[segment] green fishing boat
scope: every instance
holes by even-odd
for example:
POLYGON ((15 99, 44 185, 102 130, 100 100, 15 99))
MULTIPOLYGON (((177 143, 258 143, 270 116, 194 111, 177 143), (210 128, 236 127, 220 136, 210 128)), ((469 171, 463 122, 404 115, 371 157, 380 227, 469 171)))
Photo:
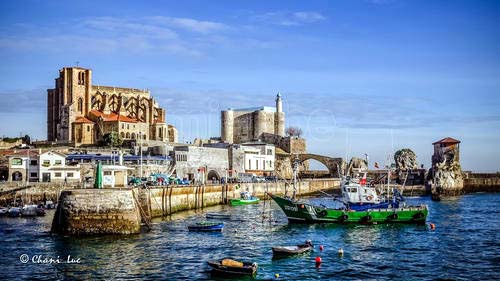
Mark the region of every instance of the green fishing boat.
MULTIPOLYGON (((295 190, 296 176, 294 175, 294 190, 292 198, 278 196, 267 193, 278 205, 283 211, 291 223, 340 223, 344 224, 351 223, 366 224, 389 223, 404 223, 425 224, 428 213, 428 208, 425 204, 408 206, 405 199, 397 188, 393 188, 392 195, 389 186, 389 180, 387 186, 387 191, 384 196, 379 195, 380 191, 373 185, 367 183, 365 171, 363 178, 357 177, 344 177, 341 182, 341 188, 342 196, 334 199, 342 204, 337 208, 330 208, 323 205, 315 205, 310 203, 295 199, 295 190)), ((388 180, 390 177, 390 171, 388 168, 388 180)))
POLYGON ((238 199, 230 199, 229 201, 232 206, 244 205, 251 204, 258 204, 260 200, 260 199, 252 195, 247 191, 240 193, 240 198, 238 199))

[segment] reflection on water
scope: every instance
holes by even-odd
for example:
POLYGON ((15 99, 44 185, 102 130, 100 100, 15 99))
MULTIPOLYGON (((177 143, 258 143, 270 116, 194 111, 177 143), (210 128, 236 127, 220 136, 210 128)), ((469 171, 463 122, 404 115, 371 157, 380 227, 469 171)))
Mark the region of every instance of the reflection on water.
MULTIPOLYGON (((371 226, 353 225, 288 225, 285 217, 274 203, 234 207, 228 206, 218 206, 199 211, 182 212, 167 218, 154 220, 152 231, 130 236, 70 237, 49 234, 52 212, 44 218, 0 218, 0 249, 4 255, 0 262, 3 279, 116 279, 140 279, 144 278, 178 280, 213 279, 206 264, 206 260, 228 257, 253 261, 259 264, 257 279, 273 279, 275 273, 279 273, 282 280, 351 279, 422 279, 451 278, 498 279, 500 258, 499 209, 499 194, 478 194, 460 197, 436 203, 426 198, 411 198, 412 203, 427 203, 430 208, 429 220, 436 224, 436 231, 430 231, 426 226, 404 225, 375 225, 371 226), (226 227, 222 233, 191 233, 187 231, 187 225, 204 219, 203 212, 217 212, 231 214, 231 220, 225 220, 226 227), (310 238, 316 246, 324 245, 324 251, 320 252, 317 246, 313 253, 285 259, 272 259, 271 246, 299 244, 310 238), (21 263, 19 257, 23 254, 59 257, 64 260, 68 256, 82 259, 80 264, 45 264, 21 263), (323 262, 319 269, 315 267, 314 259, 321 255, 323 262), (342 258, 337 254, 337 250, 342 247, 346 253, 342 258)), ((310 198, 315 203, 327 203, 325 198, 310 198)))

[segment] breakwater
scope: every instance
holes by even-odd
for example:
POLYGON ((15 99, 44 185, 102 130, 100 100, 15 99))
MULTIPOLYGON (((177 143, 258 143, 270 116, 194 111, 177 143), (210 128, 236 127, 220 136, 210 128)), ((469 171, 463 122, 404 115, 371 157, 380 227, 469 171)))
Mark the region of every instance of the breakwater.
MULTIPOLYGON (((60 196, 57 209, 52 224, 52 231, 63 234, 80 235, 107 234, 124 234, 139 233, 141 220, 147 224, 152 218, 166 216, 184 210, 197 209, 220 204, 226 204, 231 198, 239 198, 239 192, 248 191, 262 198, 266 192, 282 194, 287 190, 291 196, 292 187, 283 182, 275 183, 248 183, 194 186, 170 186, 150 188, 116 189, 81 189, 63 190, 60 196)), ((333 179, 319 179, 299 182, 297 186, 297 195, 311 194, 320 190, 327 190, 339 188, 339 180, 333 179)))

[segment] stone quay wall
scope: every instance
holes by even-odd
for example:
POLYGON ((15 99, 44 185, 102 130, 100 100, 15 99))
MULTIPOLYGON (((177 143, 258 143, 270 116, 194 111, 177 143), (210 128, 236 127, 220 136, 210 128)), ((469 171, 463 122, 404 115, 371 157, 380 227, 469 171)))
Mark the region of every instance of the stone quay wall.
MULTIPOLYGON (((239 198, 239 193, 247 190, 260 197, 264 197, 266 191, 282 195, 287 187, 290 196, 293 188, 283 182, 272 183, 222 184, 218 185, 190 186, 183 187, 175 186, 168 187, 121 189, 75 189, 62 191, 59 198, 58 205, 52 224, 52 232, 75 235, 116 234, 126 234, 139 233, 141 228, 141 221, 147 223, 152 218, 166 216, 179 211, 203 208, 209 206, 228 203, 228 199, 239 198)), ((303 195, 313 193, 319 190, 338 188, 340 181, 333 179, 302 181, 297 186, 297 195, 303 195)))
MULTIPOLYGON (((263 198, 266 192, 270 192, 274 194, 285 194, 285 187, 289 196, 293 193, 292 186, 284 182, 277 182, 275 183, 252 183, 222 184, 199 186, 177 187, 162 187, 143 189, 139 191, 139 198, 140 206, 148 218, 152 218, 164 216, 180 211, 185 210, 197 209, 220 204, 227 204, 229 199, 240 198, 240 192, 248 191, 258 197, 263 198)), ((311 194, 320 190, 324 190, 339 189, 340 180, 335 179, 319 179, 299 182, 297 186, 297 196, 311 194)))
POLYGON ((52 232, 64 234, 77 235, 114 234, 128 234, 139 233, 141 228, 141 217, 137 202, 137 189, 74 189, 62 191, 59 200, 52 224, 52 232))
POLYGON ((500 172, 494 173, 471 173, 465 172, 464 183, 464 193, 483 192, 496 192, 500 191, 500 172))

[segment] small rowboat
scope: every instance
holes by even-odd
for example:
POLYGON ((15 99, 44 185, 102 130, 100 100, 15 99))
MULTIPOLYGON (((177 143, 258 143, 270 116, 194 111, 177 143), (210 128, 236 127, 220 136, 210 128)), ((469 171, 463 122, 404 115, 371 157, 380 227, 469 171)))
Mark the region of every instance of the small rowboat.
POLYGON ((286 256, 302 254, 307 252, 313 249, 313 245, 311 241, 307 240, 304 244, 302 244, 294 246, 282 246, 274 247, 272 248, 273 254, 273 255, 278 256, 286 256))
POLYGON ((223 259, 214 261, 209 261, 207 262, 210 267, 212 267, 212 273, 221 275, 234 276, 253 276, 256 274, 258 266, 257 263, 240 262, 227 258, 223 259))
POLYGON ((191 231, 211 232, 220 232, 223 230, 224 224, 223 222, 199 222, 194 225, 192 225, 188 226, 188 230, 191 231))
POLYGON ((19 217, 21 214, 21 208, 17 207, 11 207, 8 212, 8 215, 11 217, 19 217))
POLYGON ((209 213, 205 214, 205 216, 207 219, 231 219, 231 215, 229 214, 213 213, 209 213))
POLYGON ((6 216, 8 213, 8 208, 0 208, 0 216, 6 216))
POLYGON ((238 199, 231 199, 229 200, 231 205, 233 206, 251 204, 255 204, 259 203, 260 199, 252 195, 247 191, 240 193, 240 198, 238 199))

